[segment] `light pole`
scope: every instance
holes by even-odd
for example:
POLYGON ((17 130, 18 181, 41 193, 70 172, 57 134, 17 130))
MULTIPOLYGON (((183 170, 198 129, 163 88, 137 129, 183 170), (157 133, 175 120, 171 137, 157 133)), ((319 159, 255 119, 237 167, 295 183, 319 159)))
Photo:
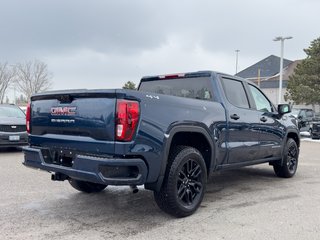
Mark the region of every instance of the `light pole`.
POLYGON ((241 51, 237 49, 236 51, 235 49, 236 55, 236 73, 234 74, 237 74, 238 70, 238 53, 241 51))
POLYGON ((281 41, 281 55, 280 64, 279 81, 279 91, 278 100, 278 104, 281 104, 282 94, 282 88, 283 72, 283 62, 284 46, 284 40, 288 40, 293 38, 290 36, 285 37, 279 36, 280 37, 276 37, 273 41, 281 41))

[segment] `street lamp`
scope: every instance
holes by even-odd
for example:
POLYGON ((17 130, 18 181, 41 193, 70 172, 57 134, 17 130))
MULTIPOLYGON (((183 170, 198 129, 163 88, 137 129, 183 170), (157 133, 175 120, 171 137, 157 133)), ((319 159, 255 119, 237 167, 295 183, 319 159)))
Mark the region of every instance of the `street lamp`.
POLYGON ((235 49, 236 55, 236 75, 238 71, 238 53, 241 51, 237 49, 236 51, 235 49))
POLYGON ((281 41, 281 53, 280 66, 280 70, 279 75, 280 73, 279 82, 279 91, 278 104, 281 104, 282 94, 282 88, 283 72, 283 61, 284 45, 284 40, 288 40, 293 38, 290 36, 285 37, 279 36, 280 37, 276 37, 273 41, 281 41))

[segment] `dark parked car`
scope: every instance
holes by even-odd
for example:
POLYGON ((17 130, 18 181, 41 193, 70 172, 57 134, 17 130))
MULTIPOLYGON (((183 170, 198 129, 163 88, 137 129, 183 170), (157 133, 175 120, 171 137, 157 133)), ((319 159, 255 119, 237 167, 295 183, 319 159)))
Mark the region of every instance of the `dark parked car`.
POLYGON ((0 147, 13 147, 27 144, 26 119, 24 112, 18 107, 14 105, 0 105, 0 147))
POLYGON ((314 139, 320 139, 320 117, 315 117, 312 122, 311 122, 309 131, 310 135, 311 138, 314 139))
POLYGON ((292 115, 297 118, 298 122, 298 127, 300 131, 309 131, 309 130, 311 126, 311 121, 312 123, 314 116, 315 118, 315 112, 311 109, 303 108, 305 109, 292 109, 291 115, 292 115))

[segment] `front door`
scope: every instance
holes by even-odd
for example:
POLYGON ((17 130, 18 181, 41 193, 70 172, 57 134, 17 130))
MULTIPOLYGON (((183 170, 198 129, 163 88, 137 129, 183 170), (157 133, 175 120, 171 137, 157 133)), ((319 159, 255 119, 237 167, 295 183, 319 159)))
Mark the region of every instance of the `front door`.
POLYGON ((284 128, 277 117, 277 114, 272 104, 267 98, 258 88, 253 85, 249 84, 249 89, 251 93, 253 100, 255 103, 257 112, 259 115, 259 133, 260 149, 259 158, 262 159, 272 158, 281 156, 281 144, 283 140, 284 136, 284 128))
POLYGON ((229 153, 228 164, 241 163, 254 160, 258 158, 257 154, 259 154, 259 131, 258 127, 259 123, 258 113, 255 109, 251 109, 245 89, 242 82, 234 79, 228 78, 222 78, 222 84, 227 100, 228 107, 227 105, 228 132, 228 138, 227 142, 229 153))

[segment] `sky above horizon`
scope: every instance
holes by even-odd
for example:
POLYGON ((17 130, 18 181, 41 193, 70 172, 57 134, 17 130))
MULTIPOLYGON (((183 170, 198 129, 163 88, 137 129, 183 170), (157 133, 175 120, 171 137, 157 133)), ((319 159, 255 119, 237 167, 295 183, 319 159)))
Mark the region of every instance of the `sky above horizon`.
POLYGON ((198 0, 134 0, 93 0, 89 1, 63 0, 0 0, 0 62, 14 63, 37 59, 47 63, 49 70, 53 75, 53 89, 96 88, 121 88, 125 82, 132 81, 138 84, 141 76, 203 70, 214 70, 235 75, 236 48, 240 50, 239 55, 238 72, 270 55, 280 56, 280 43, 272 40, 278 36, 292 36, 293 39, 285 41, 284 58, 291 60, 304 59, 306 56, 302 49, 309 47, 311 41, 319 37, 320 10, 320 1, 312 0, 255 1, 251 0, 234 1, 198 0))

